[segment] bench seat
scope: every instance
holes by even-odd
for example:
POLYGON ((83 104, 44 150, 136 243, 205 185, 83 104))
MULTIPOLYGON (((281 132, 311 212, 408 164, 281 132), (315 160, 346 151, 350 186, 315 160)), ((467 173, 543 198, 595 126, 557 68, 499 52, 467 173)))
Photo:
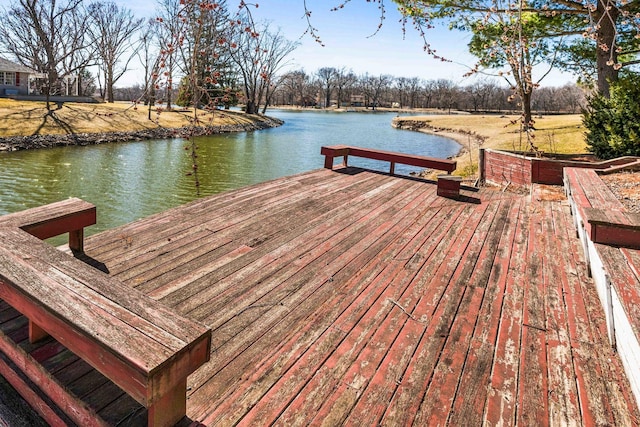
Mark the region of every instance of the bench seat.
MULTIPOLYGON (((74 257, 53 247, 24 230, 46 230, 47 226, 30 228, 29 220, 19 219, 19 214, 0 218, 0 298, 29 319, 29 334, 32 342, 49 335, 92 366, 148 409, 148 425, 169 426, 179 421, 186 413, 187 376, 210 359, 211 329, 185 317, 116 279, 109 276, 74 257)), ((51 210, 36 208, 24 217, 41 219, 49 212, 49 222, 55 222, 55 208, 62 208, 65 203, 60 203, 51 210)), ((66 214, 62 216, 62 223, 67 222, 69 210, 62 209, 66 214)), ((70 229, 78 229, 78 223, 73 223, 70 229)), ((54 225, 59 230, 65 230, 64 226, 54 225)), ((85 214, 80 212, 77 217, 83 218, 85 214)), ((83 205, 73 201, 76 207, 83 205)), ((38 235, 50 235, 47 231, 38 235)))
POLYGON ((631 248, 640 249, 640 215, 627 212, 623 205, 598 176, 598 172, 592 169, 570 168, 565 168, 564 179, 565 190, 570 199, 572 209, 575 213, 574 217, 582 222, 581 224, 576 223, 576 227, 584 228, 586 235, 594 242, 631 248))

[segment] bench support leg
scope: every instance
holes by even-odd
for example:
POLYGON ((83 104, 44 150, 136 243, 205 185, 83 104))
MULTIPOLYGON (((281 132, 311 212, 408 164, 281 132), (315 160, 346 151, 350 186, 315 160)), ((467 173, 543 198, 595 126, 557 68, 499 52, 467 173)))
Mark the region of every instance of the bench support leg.
POLYGON ((328 155, 325 155, 325 159, 324 168, 329 169, 333 169, 333 157, 328 155))
POLYGON ((30 343, 34 343, 49 336, 49 334, 41 328, 35 323, 33 321, 29 320, 29 339, 30 343))
POLYGON ((84 232, 83 228, 78 230, 70 231, 69 234, 69 247, 74 253, 76 252, 83 253, 84 251, 83 244, 84 232))
POLYGON ((178 384, 148 408, 148 427, 168 427, 173 426, 181 420, 186 415, 186 394, 187 382, 186 378, 178 384))

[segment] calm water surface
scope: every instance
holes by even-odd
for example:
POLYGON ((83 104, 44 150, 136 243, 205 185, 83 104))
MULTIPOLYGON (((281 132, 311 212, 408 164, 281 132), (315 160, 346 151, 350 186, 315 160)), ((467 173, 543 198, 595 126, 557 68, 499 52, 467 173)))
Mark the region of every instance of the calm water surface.
MULTIPOLYGON (((78 197, 95 204, 98 211, 98 224, 86 231, 90 234, 141 218, 193 200, 198 197, 192 177, 186 174, 192 168, 184 140, 174 139, 78 147, 63 147, 50 149, 0 153, 0 215, 61 200, 70 197, 78 197)), ((271 110, 270 115, 285 120, 283 127, 255 132, 206 137, 198 140, 200 189, 200 197, 323 167, 324 157, 319 154, 321 145, 346 144, 443 158, 456 154, 461 146, 449 139, 413 132, 394 129, 389 125, 395 113, 350 113, 298 112, 271 110)), ((387 171, 388 164, 354 157, 349 164, 387 171)), ((416 168, 397 166, 397 173, 407 173, 416 168)))

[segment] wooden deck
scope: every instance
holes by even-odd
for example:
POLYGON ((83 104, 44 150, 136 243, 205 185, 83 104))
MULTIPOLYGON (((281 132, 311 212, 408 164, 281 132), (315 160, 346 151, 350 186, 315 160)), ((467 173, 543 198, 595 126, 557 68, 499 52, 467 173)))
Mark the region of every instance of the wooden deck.
MULTIPOLYGON (((539 186, 531 197, 497 190, 464 191, 459 201, 437 197, 435 183, 349 168, 335 171, 325 169, 289 177, 210 197, 85 239, 85 249, 93 264, 192 319, 200 321, 213 328, 211 360, 189 377, 187 413, 194 425, 322 425, 482 425, 639 425, 640 415, 619 359, 609 345, 603 311, 586 268, 567 204, 559 192, 548 194, 539 186)), ((9 308, 0 305, 1 331, 32 354, 58 379, 110 423, 136 424, 142 410, 96 373, 49 341, 36 348, 25 341, 25 321, 9 308)))

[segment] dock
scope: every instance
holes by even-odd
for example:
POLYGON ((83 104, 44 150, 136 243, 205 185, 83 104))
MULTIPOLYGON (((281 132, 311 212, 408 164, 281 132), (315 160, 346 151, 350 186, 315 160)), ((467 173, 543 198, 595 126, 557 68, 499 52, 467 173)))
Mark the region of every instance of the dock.
MULTIPOLYGON (((210 360, 187 378, 187 416, 179 425, 363 425, 584 425, 640 425, 640 413, 620 359, 608 339, 605 315, 586 264, 563 189, 534 184, 530 195, 494 187, 469 188, 462 185, 458 199, 437 196, 436 182, 349 167, 311 171, 212 196, 85 238, 83 260, 185 317, 212 329, 210 360)), ((33 345, 28 342, 28 320, 0 300, 0 330, 3 336, 31 355, 71 397, 67 400, 112 425, 145 425, 146 409, 50 337, 33 345)), ((63 422, 71 421, 52 401, 41 398, 63 422)))

